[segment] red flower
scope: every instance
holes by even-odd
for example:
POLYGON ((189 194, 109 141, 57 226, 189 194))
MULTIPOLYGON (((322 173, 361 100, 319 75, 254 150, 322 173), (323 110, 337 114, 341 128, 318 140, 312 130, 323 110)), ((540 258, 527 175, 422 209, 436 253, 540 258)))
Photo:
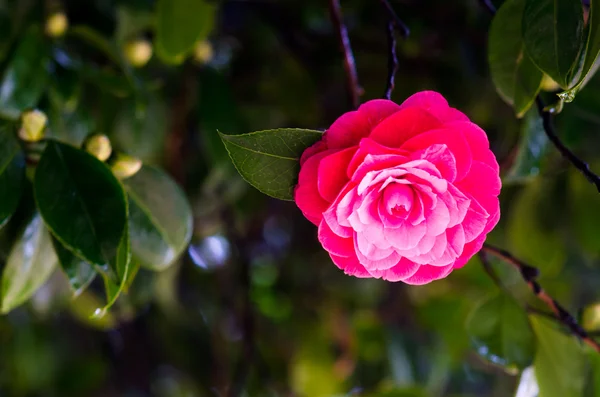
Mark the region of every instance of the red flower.
POLYGON ((488 232, 497 224, 500 214, 498 197, 501 186, 498 163, 490 148, 485 132, 457 110, 448 106, 447 102, 439 93, 428 91, 412 95, 400 106, 388 100, 371 100, 357 110, 345 114, 333 123, 322 139, 303 153, 298 184, 295 191, 295 201, 306 217, 319 227, 319 240, 337 266, 348 274, 360 277, 372 277, 412 284, 423 284, 445 277, 454 269, 462 267, 482 246, 488 232))

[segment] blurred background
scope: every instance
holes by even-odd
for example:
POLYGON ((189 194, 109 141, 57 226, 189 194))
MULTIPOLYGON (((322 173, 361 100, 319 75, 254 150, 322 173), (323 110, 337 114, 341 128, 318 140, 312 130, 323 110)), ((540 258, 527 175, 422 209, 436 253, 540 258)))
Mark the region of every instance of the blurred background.
MULTIPOLYGON (((195 17, 208 28, 189 57, 166 63, 154 50, 156 0, 0 0, 0 70, 5 86, 8 79, 26 94, 39 91, 39 108, 48 114, 50 135, 77 145, 91 132, 105 132, 117 148, 167 170, 186 191, 194 212, 194 235, 189 248, 179 262, 160 274, 141 270, 129 291, 103 319, 90 319, 103 289, 95 284, 74 300, 62 273, 57 272, 27 304, 0 318, 0 396, 141 396, 164 397, 221 396, 407 396, 497 397, 514 395, 520 379, 516 368, 492 361, 470 337, 465 324, 476 304, 497 289, 477 258, 445 279, 420 287, 346 276, 333 265, 317 240, 316 228, 304 218, 293 202, 272 200, 245 183, 233 168, 215 130, 231 134, 282 127, 327 128, 340 114, 351 109, 339 43, 329 16, 327 0, 227 0, 206 3, 195 17), (46 30, 45 40, 26 48, 19 45, 25 33, 37 26, 46 30), (66 34, 46 25, 57 10, 68 17, 66 34), (5 72, 16 63, 19 75, 5 72)), ((392 99, 399 103, 418 90, 437 90, 487 132, 503 171, 502 220, 487 240, 541 269, 540 283, 592 330, 598 327, 600 236, 600 200, 594 188, 550 147, 533 114, 520 121, 496 93, 488 72, 486 46, 491 16, 478 0, 398 0, 390 2, 411 31, 409 39, 398 38, 399 70, 392 99)), ((361 101, 384 96, 388 72, 387 11, 378 0, 346 0, 341 2, 364 93, 361 101)), ((557 118, 558 133, 568 146, 599 170, 600 79, 596 78, 557 118)), ((491 261, 506 287, 522 304, 535 309, 537 304, 520 278, 507 264, 491 261)))

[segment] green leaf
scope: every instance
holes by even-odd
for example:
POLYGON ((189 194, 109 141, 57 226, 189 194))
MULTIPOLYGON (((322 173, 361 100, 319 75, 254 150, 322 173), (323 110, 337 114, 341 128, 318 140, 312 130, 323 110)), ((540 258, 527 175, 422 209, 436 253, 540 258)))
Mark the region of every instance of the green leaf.
POLYGON ((0 227, 2 227, 15 211, 19 203, 21 196, 25 178, 25 157, 11 127, 4 125, 0 125, 0 227))
POLYGON ((255 132, 239 135, 227 135, 219 133, 224 144, 236 168, 245 180, 260 191, 272 197, 284 200, 293 200, 293 189, 296 184, 300 169, 299 158, 306 149, 322 138, 322 132, 318 131, 301 129, 279 129, 255 132))
POLYGON ((134 37, 139 33, 154 26, 154 15, 146 10, 128 7, 129 6, 118 6, 116 14, 117 22, 117 27, 115 33, 115 38, 117 42, 123 42, 134 37))
POLYGON ((216 6, 204 0, 159 0, 157 5, 156 28, 156 47, 158 55, 166 62, 171 63, 180 63, 187 54, 191 52, 197 42, 205 39, 212 30, 214 22, 216 6))
POLYGON ((38 214, 35 214, 29 222, 13 247, 7 260, 2 277, 2 298, 1 313, 7 313, 30 298, 38 288, 44 284, 53 272, 57 264, 57 259, 52 247, 50 235, 38 214))
POLYGON ((476 307, 469 317, 466 328, 478 353, 490 361, 511 369, 515 367, 522 370, 532 363, 534 354, 534 337, 525 311, 512 297, 505 293, 501 293, 487 298, 476 307))
POLYGON ((522 23, 523 37, 527 53, 538 67, 565 89, 572 87, 572 81, 576 74, 580 52, 583 46, 582 42, 584 25, 583 16, 583 10, 581 2, 576 0, 526 0, 522 23))
POLYGON ((600 51, 600 6, 597 2, 599 0, 591 0, 587 32, 588 34, 584 50, 584 58, 580 76, 578 81, 573 88, 559 95, 564 96, 567 102, 571 102, 575 96, 589 81, 594 75, 600 65, 599 59, 600 51))
POLYGON ((540 89, 543 77, 543 73, 535 66, 525 51, 522 35, 521 24, 514 22, 522 19, 526 0, 507 0, 498 11, 492 22, 489 33, 488 54, 491 76, 499 94, 505 101, 513 106, 518 117, 522 117, 532 104, 540 89))
POLYGON ((530 109, 526 114, 521 127, 521 136, 515 161, 505 178, 505 182, 523 182, 539 175, 542 161, 548 145, 548 139, 543 126, 543 122, 536 109, 530 109))
POLYGON ((89 285, 94 279, 97 273, 92 265, 76 256, 66 248, 54 237, 52 237, 52 241, 55 252, 62 269, 68 278, 74 296, 79 296, 89 285))
POLYGON ((173 180, 163 172, 153 167, 145 166, 133 176, 123 181, 129 200, 129 222, 132 253, 136 261, 142 266, 156 270, 162 270, 174 262, 186 248, 191 238, 193 225, 191 209, 183 192, 173 180))
POLYGON ((74 147, 53 141, 49 141, 37 167, 34 180, 34 192, 37 205, 45 223, 61 243, 76 255, 93 265, 104 266, 111 263, 117 252, 127 220, 126 200, 122 186, 106 165, 91 155, 74 147))
POLYGON ((537 350, 534 362, 535 375, 540 389, 540 396, 549 397, 581 396, 585 387, 586 361, 585 354, 580 344, 574 337, 564 334, 555 328, 555 324, 550 320, 537 315, 530 316, 532 326, 537 337, 537 350))
POLYGON ((16 120, 24 110, 36 107, 41 97, 47 88, 49 59, 45 42, 41 30, 36 27, 32 27, 25 33, 18 46, 4 73, 0 87, 0 116, 16 120))
MULTIPOLYGON (((569 220, 569 232, 573 235, 575 243, 580 247, 582 251, 594 257, 598 257, 600 253, 600 240, 598 237, 598 225, 597 220, 600 215, 600 197, 595 189, 589 189, 589 183, 575 168, 568 171, 568 206, 567 208, 569 220)), ((589 165, 593 170, 600 165, 597 161, 589 165)))

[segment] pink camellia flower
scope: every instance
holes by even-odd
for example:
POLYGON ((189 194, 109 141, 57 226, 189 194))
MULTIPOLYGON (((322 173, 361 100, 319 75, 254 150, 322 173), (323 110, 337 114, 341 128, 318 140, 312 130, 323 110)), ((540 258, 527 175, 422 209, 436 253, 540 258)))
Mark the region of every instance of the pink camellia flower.
POLYGON ((295 201, 306 217, 319 227, 319 240, 337 266, 348 274, 358 277, 371 277, 414 284, 423 284, 445 277, 454 269, 462 267, 482 246, 487 234, 497 224, 500 214, 498 197, 501 186, 498 163, 490 148, 485 132, 459 111, 450 107, 442 94, 427 91, 414 94, 400 106, 388 100, 371 100, 357 110, 344 114, 333 123, 321 140, 303 152, 298 184, 295 191, 295 201))

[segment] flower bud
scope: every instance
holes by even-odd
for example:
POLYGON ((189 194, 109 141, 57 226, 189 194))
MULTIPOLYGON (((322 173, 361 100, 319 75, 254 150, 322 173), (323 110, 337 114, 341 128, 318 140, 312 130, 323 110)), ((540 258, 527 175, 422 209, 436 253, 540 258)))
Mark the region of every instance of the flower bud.
POLYGON ((59 37, 65 34, 68 27, 68 20, 66 16, 63 12, 55 12, 48 17, 46 21, 45 30, 47 34, 51 37, 59 37))
POLYGON ((88 138, 84 143, 84 150, 91 154, 101 161, 106 161, 110 156, 112 152, 112 148, 111 143, 109 139, 106 135, 101 134, 97 134, 88 138))
POLYGON ((115 158, 111 163, 111 168, 115 176, 119 179, 125 179, 130 177, 134 175, 141 169, 142 165, 142 161, 139 159, 128 155, 122 154, 118 154, 115 158))
POLYGON ((38 110, 31 110, 23 113, 21 117, 22 123, 18 133, 19 138, 26 142, 37 142, 44 138, 45 133, 44 132, 47 122, 47 116, 42 112, 38 110))
POLYGON ((541 84, 541 89, 544 91, 551 92, 560 89, 560 88, 559 84, 554 81, 551 77, 545 74, 544 75, 541 84))
POLYGON ((211 61, 213 57, 214 53, 213 48, 210 42, 204 40, 197 43, 197 44, 194 50, 194 58, 197 62, 201 64, 205 64, 211 61))
POLYGON ((145 66, 151 58, 153 53, 153 49, 151 44, 148 40, 139 39, 128 42, 125 46, 124 51, 126 58, 132 66, 137 68, 145 66))

